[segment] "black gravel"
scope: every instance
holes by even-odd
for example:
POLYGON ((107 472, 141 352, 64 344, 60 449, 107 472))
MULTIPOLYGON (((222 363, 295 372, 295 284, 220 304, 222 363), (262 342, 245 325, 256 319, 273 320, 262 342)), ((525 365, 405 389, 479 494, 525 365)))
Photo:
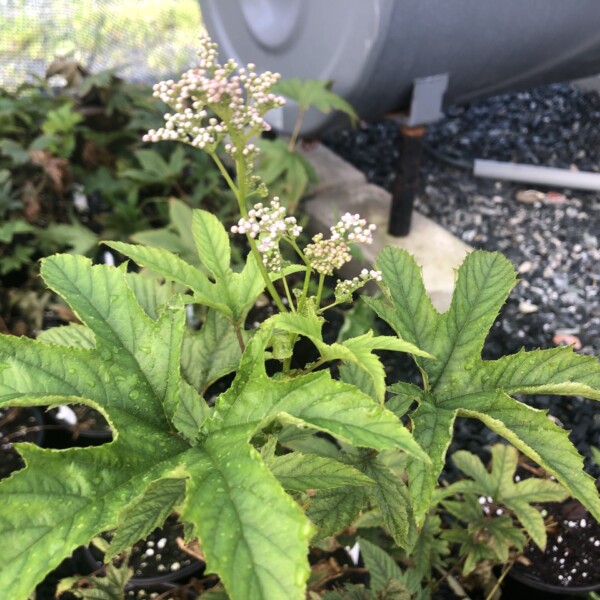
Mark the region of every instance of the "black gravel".
MULTIPOLYGON (((521 273, 521 282, 511 296, 494 327, 484 350, 484 358, 493 358, 525 348, 550 348, 565 339, 581 345, 580 352, 600 356, 600 308, 598 288, 600 283, 600 192, 561 189, 476 178, 472 174, 472 160, 480 158, 600 172, 600 98, 596 93, 577 90, 566 83, 533 89, 528 92, 498 96, 468 105, 449 107, 443 119, 428 128, 416 209, 476 248, 502 251, 521 273), (533 187, 539 199, 527 203, 517 198, 533 187)), ((393 184, 398 153, 398 126, 388 120, 330 134, 322 141, 338 154, 364 172, 368 180, 389 190, 393 184)), ((572 429, 571 439, 588 458, 590 444, 600 447, 600 410, 595 402, 583 399, 536 397, 527 401, 541 408, 549 408, 567 429, 572 429)), ((474 450, 483 443, 491 443, 495 438, 480 427, 463 426, 459 445, 474 450)), ((600 469, 587 459, 586 463, 590 472, 598 477, 600 469)))

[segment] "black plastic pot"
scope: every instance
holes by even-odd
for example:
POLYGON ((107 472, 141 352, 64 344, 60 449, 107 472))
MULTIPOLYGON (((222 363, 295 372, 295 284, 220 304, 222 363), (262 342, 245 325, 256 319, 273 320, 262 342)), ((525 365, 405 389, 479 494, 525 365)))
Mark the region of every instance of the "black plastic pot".
POLYGON ((42 444, 44 437, 44 418, 42 412, 36 407, 10 407, 0 409, 0 479, 8 476, 13 472, 23 467, 24 463, 17 451, 13 447, 13 443, 24 442, 31 442, 38 445, 42 444))
MULTIPOLYGON (((527 597, 528 600, 544 599, 553 600, 567 599, 579 596, 583 597, 594 591, 600 591, 600 525, 578 501, 571 499, 559 504, 551 503, 544 505, 548 513, 547 520, 551 522, 546 549, 543 554, 532 542, 527 546, 524 554, 529 562, 529 566, 517 563, 510 572, 508 580, 503 590, 510 586, 522 588, 521 596, 514 590, 514 597, 527 597)), ((507 597, 513 597, 507 592, 507 597)))
POLYGON ((126 590, 125 599, 139 600, 137 598, 144 598, 144 596, 138 596, 139 592, 147 592, 149 595, 153 593, 158 593, 166 600, 194 600, 199 597, 195 591, 188 588, 183 588, 172 583, 157 583, 138 586, 131 585, 126 586, 126 590), (168 592, 172 592, 172 594, 168 594, 168 592))
MULTIPOLYGON (((56 600, 55 594, 57 585, 62 579, 78 575, 90 575, 95 569, 95 564, 91 561, 89 551, 83 546, 76 549, 72 555, 61 562, 60 565, 47 575, 43 581, 36 588, 35 600, 56 600)), ((61 595, 61 600, 76 600, 74 595, 67 592, 61 595)))
POLYGON ((507 598, 525 598, 528 600, 571 600, 578 597, 585 598, 591 592, 600 591, 600 582, 593 583, 588 586, 559 586, 545 582, 536 577, 531 576, 519 571, 511 571, 506 579, 502 589, 503 595, 507 598))
MULTIPOLYGON (((183 528, 174 514, 168 519, 163 527, 155 530, 146 540, 138 542, 134 547, 128 558, 129 564, 134 570, 134 574, 125 589, 146 589, 150 587, 165 584, 186 583, 192 576, 201 576, 205 568, 204 562, 194 559, 179 549, 175 540, 183 535, 183 528), (144 560, 144 549, 152 551, 152 556, 160 554, 169 554, 169 562, 173 559, 177 562, 183 562, 182 558, 188 563, 176 569, 164 572, 154 571, 152 566, 142 564, 144 560)), ((103 563, 103 554, 93 545, 88 553, 92 570, 98 569, 103 563)), ((160 560, 158 564, 164 564, 160 560)))

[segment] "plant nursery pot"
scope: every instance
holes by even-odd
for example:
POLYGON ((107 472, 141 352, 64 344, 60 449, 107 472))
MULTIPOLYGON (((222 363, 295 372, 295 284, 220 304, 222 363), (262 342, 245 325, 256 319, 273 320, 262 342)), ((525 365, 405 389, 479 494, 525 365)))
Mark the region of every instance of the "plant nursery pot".
POLYGON ((20 469, 24 466, 24 462, 12 445, 17 442, 32 442, 40 446, 44 438, 44 418, 42 412, 34 407, 10 407, 0 409, 0 479, 8 476, 13 472, 20 469))
POLYGON ((180 549, 176 541, 178 537, 183 537, 183 525, 177 522, 176 517, 172 516, 167 519, 164 526, 153 531, 146 539, 135 544, 129 556, 129 564, 134 570, 134 574, 128 585, 141 586, 187 581, 192 575, 198 575, 204 571, 205 564, 180 549))
POLYGON ((576 596, 583 596, 593 591, 600 591, 600 525, 577 500, 569 500, 563 503, 545 505, 548 515, 553 518, 554 524, 550 526, 546 551, 542 552, 530 542, 523 553, 529 564, 517 563, 510 572, 508 587, 517 583, 528 588, 527 595, 528 600, 543 598, 554 600, 576 596))
POLYGON ((158 597, 162 600, 195 600, 199 595, 193 590, 171 583, 158 583, 143 586, 133 587, 127 587, 125 593, 125 600, 149 600, 158 597))
MULTIPOLYGON (((36 600, 56 600, 55 594, 57 585, 61 579, 78 575, 90 575, 95 569, 95 563, 90 562, 90 555, 88 549, 82 546, 76 549, 72 555, 61 562, 60 565, 47 575, 43 581, 37 586, 35 596, 36 600)), ((60 600, 76 600, 75 596, 68 591, 61 595, 60 600)))
MULTIPOLYGON (((128 557, 128 564, 133 570, 133 575, 126 587, 127 590, 141 589, 167 583, 187 582, 194 575, 199 576, 204 572, 205 564, 182 550, 177 543, 177 537, 183 537, 183 526, 174 515, 167 519, 164 526, 153 531, 147 538, 136 543, 131 550, 128 557)), ((103 555, 92 546, 90 553, 91 565, 94 571, 103 563, 103 555)))

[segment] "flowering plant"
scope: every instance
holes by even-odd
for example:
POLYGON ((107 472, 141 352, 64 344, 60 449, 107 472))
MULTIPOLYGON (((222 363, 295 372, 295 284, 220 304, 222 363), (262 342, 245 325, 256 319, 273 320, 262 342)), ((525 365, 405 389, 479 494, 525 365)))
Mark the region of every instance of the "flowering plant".
MULTIPOLYGON (((336 283, 333 303, 322 307, 324 280, 351 259, 350 245, 371 242, 375 229, 357 215, 345 214, 326 236, 318 233, 303 249, 299 243, 300 227, 254 174, 257 149, 251 139, 269 127, 263 115, 283 100, 270 90, 278 76, 216 62, 216 45, 203 38, 200 67, 185 74, 180 81, 159 83, 154 92, 174 108, 161 129, 147 133, 147 140, 175 139, 203 149, 212 157, 237 199, 241 218, 231 233, 244 236, 250 251, 240 272, 231 269, 229 235, 215 216, 201 209, 193 212, 192 233, 202 268, 196 268, 165 249, 114 242, 108 244, 165 281, 69 255, 55 255, 42 261, 42 278, 71 305, 83 324, 47 330, 37 341, 0 336, 0 406, 82 402, 102 412, 114 431, 114 441, 99 447, 58 451, 20 445, 27 467, 0 484, 0 543, 4 553, 0 574, 0 589, 9 589, 14 600, 26 599, 36 582, 75 548, 105 530, 115 530, 105 559, 114 557, 161 524, 174 509, 190 527, 190 536, 199 540, 209 570, 219 575, 231 599, 304 599, 310 542, 334 535, 368 509, 375 509, 379 525, 409 554, 419 544, 457 416, 476 417, 542 465, 599 518, 600 499, 566 433, 539 412, 512 398, 513 393, 584 394, 600 400, 600 368, 594 358, 575 355, 569 348, 521 353, 496 361, 483 361, 480 356, 484 338, 515 281, 514 269, 502 255, 472 252, 459 271, 453 301, 448 313, 437 313, 425 292, 418 267, 406 252, 387 248, 378 259, 378 268, 336 283), (370 279, 381 285, 382 296, 366 303, 396 331, 394 337, 367 333, 330 344, 322 336, 325 309, 351 299, 353 293, 370 279), (423 386, 387 381, 377 349, 411 353, 422 374, 423 386), (257 326, 247 328, 248 313, 266 288, 278 311, 257 326), (291 368, 298 339, 308 339, 318 354, 317 360, 291 368), (185 325, 188 305, 204 306, 204 322, 198 331, 185 325), (213 400, 211 386, 232 372, 236 378, 213 400), (234 164, 234 176, 221 159, 221 149, 234 164), (339 364, 339 379, 325 366, 339 364), (409 415, 410 430, 400 419, 409 415)), ((409 595, 425 596, 418 577, 405 580, 409 595)))

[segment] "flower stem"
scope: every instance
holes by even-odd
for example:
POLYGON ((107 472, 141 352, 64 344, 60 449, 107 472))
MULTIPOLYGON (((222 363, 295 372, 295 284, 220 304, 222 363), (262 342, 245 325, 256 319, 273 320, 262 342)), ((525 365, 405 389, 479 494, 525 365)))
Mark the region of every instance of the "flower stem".
POLYGON ((216 153, 217 152, 213 152, 209 154, 213 160, 230 188, 238 200, 239 204, 239 191, 235 184, 231 178, 224 165, 216 153))
MULTIPOLYGON (((272 298, 280 312, 288 312, 271 280, 263 261, 255 240, 247 232, 246 236, 252 252, 264 282, 272 298)), ((236 159, 236 167, 238 184, 236 196, 241 215, 246 218, 248 214, 246 204, 246 167, 244 159, 236 159)), ((231 189, 235 191, 235 186, 231 189)))
POLYGON ((325 275, 321 274, 319 276, 318 288, 317 292, 316 305, 317 307, 320 306, 322 293, 324 285, 325 275))
POLYGON ((300 105, 299 109, 298 114, 291 137, 288 146, 288 151, 292 154, 295 150, 296 144, 298 139, 304 116, 306 109, 300 105))
POLYGON ((288 285, 287 280, 284 274, 282 272, 282 278, 281 278, 289 305, 292 312, 296 312, 291 294, 288 285))
POLYGON ((307 265, 301 296, 298 302, 298 312, 302 312, 304 307, 305 302, 308 294, 310 279, 312 271, 311 266, 307 265))

